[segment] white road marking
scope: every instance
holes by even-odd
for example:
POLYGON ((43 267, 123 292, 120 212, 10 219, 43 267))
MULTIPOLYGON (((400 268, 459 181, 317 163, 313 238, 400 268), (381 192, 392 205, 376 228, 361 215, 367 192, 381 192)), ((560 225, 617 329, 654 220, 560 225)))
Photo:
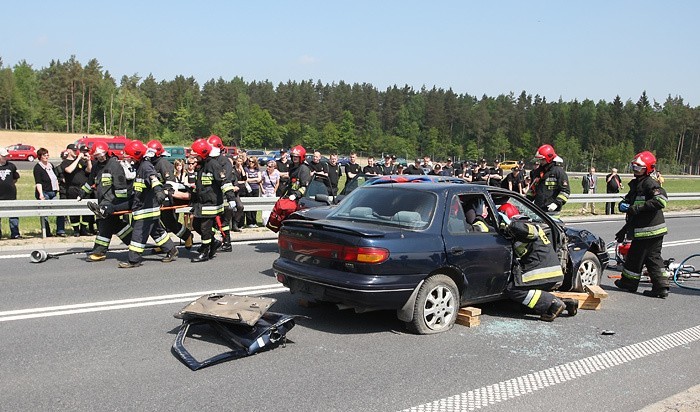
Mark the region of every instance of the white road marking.
POLYGON ((249 295, 255 295, 282 292, 289 290, 280 284, 272 284, 221 290, 205 291, 127 299, 67 305, 14 310, 0 312, 0 322, 57 316, 84 313, 141 307, 192 301, 200 296, 212 293, 237 293, 249 295))
MULTIPOLYGON (((235 245, 239 244, 243 245, 260 244, 260 243, 267 244, 277 243, 277 238, 273 239, 268 239, 252 240, 231 242, 235 245)), ((3 259, 29 258, 30 258, 32 254, 14 254, 12 255, 4 255, 0 256, 0 260, 3 259)), ((62 250, 52 249, 48 249, 50 250, 40 248, 39 250, 45 250, 48 254, 55 253, 60 253, 62 250)), ((73 253, 77 255, 83 253, 82 251, 73 253)), ((119 252, 123 252, 127 249, 120 249, 119 252)), ((117 250, 111 250, 109 251, 117 252, 117 250)))
POLYGON ((700 243, 700 237, 695 239, 680 240, 674 241, 664 242, 662 246, 665 247, 683 246, 688 245, 699 243, 700 243))
POLYGON ((472 411, 535 392, 541 389, 563 383, 655 354, 695 342, 700 341, 700 325, 658 337, 578 360, 483 387, 406 409, 402 411, 417 412, 433 412, 472 411))

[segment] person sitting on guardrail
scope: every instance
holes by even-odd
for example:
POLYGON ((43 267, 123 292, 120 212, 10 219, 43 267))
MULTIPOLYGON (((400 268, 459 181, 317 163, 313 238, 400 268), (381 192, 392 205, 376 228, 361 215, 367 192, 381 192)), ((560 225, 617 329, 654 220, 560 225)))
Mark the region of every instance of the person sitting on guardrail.
MULTIPOLYGON (((7 160, 9 153, 6 148, 0 148, 0 200, 17 200, 17 192, 16 183, 20 176, 15 165, 7 160)), ((17 239, 21 238, 19 227, 19 217, 9 217, 10 237, 12 239, 17 239)), ((2 232, 0 228, 0 237, 2 236, 2 232)))

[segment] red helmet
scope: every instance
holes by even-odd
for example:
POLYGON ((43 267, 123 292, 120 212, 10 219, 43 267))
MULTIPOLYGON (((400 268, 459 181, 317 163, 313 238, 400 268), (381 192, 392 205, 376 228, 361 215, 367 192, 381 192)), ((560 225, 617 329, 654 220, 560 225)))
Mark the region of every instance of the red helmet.
POLYGON ((138 140, 134 140, 126 144, 124 151, 126 155, 135 160, 141 160, 145 154, 148 148, 144 143, 138 140))
POLYGON ((221 149, 223 149, 224 146, 222 141, 221 138, 215 135, 211 135, 207 140, 208 143, 212 146, 221 149))
POLYGON ((165 150, 161 142, 157 140, 152 140, 147 143, 147 147, 154 150, 157 157, 158 156, 162 156, 165 151, 165 150))
POLYGON ((648 175, 654 171, 656 163, 656 158, 652 152, 648 151, 644 151, 635 155, 633 161, 631 162, 631 166, 634 172, 640 172, 643 170, 646 175, 648 175))
POLYGON ((208 141, 204 138, 200 138, 194 142, 191 147, 192 152, 193 152, 200 157, 204 159, 204 158, 208 157, 212 150, 212 147, 208 141))
POLYGON ((303 146, 299 145, 297 145, 290 150, 290 157, 299 156, 301 160, 299 161, 303 162, 305 160, 306 154, 306 150, 303 146))
POLYGON ((547 163, 551 163, 557 155, 556 154, 553 147, 548 144, 546 144, 539 147, 534 157, 538 160, 544 159, 547 163))
POLYGON ((104 142, 100 141, 94 143, 92 147, 90 153, 93 155, 105 155, 108 153, 109 149, 108 144, 104 142))
POLYGON ((510 203, 503 203, 498 209, 498 211, 504 214, 510 219, 520 214, 520 212, 517 208, 517 207, 510 203))

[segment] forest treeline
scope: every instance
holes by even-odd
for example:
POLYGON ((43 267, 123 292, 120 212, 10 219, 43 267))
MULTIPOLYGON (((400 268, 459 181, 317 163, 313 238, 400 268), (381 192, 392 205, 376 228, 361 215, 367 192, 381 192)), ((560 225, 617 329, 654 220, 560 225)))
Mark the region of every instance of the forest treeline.
POLYGON ((157 138, 168 144, 189 144, 194 138, 217 134, 228 144, 248 148, 279 148, 299 144, 326 152, 375 154, 390 153, 409 158, 425 154, 437 159, 452 157, 459 159, 530 159, 539 145, 550 142, 565 160, 569 169, 581 170, 590 165, 605 169, 613 166, 624 169, 635 152, 648 149, 656 153, 663 170, 669 173, 697 173, 700 160, 700 107, 691 108, 680 96, 670 96, 663 102, 650 101, 644 91, 636 102, 615 97, 612 101, 548 101, 546 97, 525 92, 478 97, 449 90, 392 86, 382 91, 370 84, 324 83, 314 80, 273 84, 269 81, 245 81, 241 78, 209 80, 201 86, 193 77, 178 76, 171 80, 158 80, 151 76, 124 76, 117 81, 95 58, 83 65, 73 55, 67 61, 52 60, 47 67, 36 69, 24 60, 9 68, 0 60, 0 129, 122 135, 145 140, 157 138))

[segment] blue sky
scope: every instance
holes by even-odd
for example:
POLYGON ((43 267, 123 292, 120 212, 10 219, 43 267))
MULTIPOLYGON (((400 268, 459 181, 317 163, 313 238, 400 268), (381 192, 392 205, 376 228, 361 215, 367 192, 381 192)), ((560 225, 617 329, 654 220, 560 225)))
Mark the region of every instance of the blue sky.
POLYGON ((460 94, 495 96, 512 92, 544 95, 549 101, 583 99, 612 101, 616 95, 636 102, 644 89, 650 98, 663 103, 667 96, 680 96, 693 107, 700 105, 700 23, 700 1, 540 1, 379 1, 157 1, 23 1, 4 2, 0 27, 0 56, 7 67, 26 59, 36 69, 47 66, 52 59, 66 60, 73 54, 83 65, 94 57, 116 78, 136 74, 145 77, 151 72, 157 80, 171 80, 177 75, 194 76, 201 84, 211 79, 241 77, 246 81, 268 80, 275 84, 292 80, 320 80, 324 82, 370 83, 382 91, 392 85, 449 89, 460 94))

